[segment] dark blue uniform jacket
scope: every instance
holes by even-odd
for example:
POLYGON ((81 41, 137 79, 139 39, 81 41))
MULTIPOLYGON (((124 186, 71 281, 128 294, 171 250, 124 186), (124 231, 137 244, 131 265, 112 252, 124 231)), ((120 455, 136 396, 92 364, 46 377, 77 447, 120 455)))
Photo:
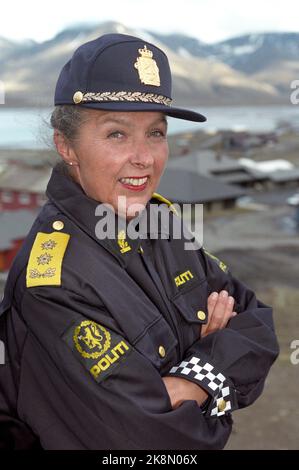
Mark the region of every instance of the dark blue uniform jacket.
MULTIPOLYGON (((87 197, 76 183, 57 166, 53 171, 47 190, 48 201, 41 211, 15 260, 9 275, 0 309, 0 337, 5 347, 5 363, 0 366, 0 448, 90 449, 222 449, 230 435, 232 424, 231 411, 250 405, 261 394, 266 376, 278 353, 278 346, 273 328, 271 308, 257 300, 254 293, 233 277, 225 265, 202 249, 184 250, 184 241, 163 233, 162 225, 150 229, 147 238, 130 239, 119 235, 115 240, 99 240, 95 232, 97 202, 87 197), (207 299, 210 293, 226 289, 236 300, 234 309, 238 313, 226 328, 200 338, 201 325, 207 321, 207 299), (186 400, 174 411, 162 377, 166 375, 172 375, 190 380, 204 388, 211 398, 205 411, 193 400, 186 400)), ((146 207, 160 208, 162 202, 153 198, 146 207)), ((167 208, 173 224, 179 219, 167 208)))

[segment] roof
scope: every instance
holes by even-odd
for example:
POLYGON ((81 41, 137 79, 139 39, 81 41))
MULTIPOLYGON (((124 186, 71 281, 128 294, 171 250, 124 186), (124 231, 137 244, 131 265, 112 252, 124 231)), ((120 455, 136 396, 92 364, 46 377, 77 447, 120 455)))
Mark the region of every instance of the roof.
POLYGON ((218 180, 191 172, 180 169, 174 169, 166 169, 160 181, 158 192, 162 194, 173 202, 198 203, 236 199, 246 194, 246 190, 237 187, 228 185, 223 183, 218 180))
POLYGON ((187 170, 195 171, 201 174, 208 175, 214 171, 220 172, 225 171, 244 170, 244 166, 237 161, 225 155, 221 155, 220 158, 215 151, 209 150, 200 150, 199 152, 195 152, 188 155, 169 159, 169 168, 181 168, 187 170))
POLYGON ((299 168, 295 167, 292 163, 286 160, 280 159, 259 162, 246 158, 242 158, 237 161, 225 155, 217 158, 217 153, 211 150, 202 150, 185 156, 170 159, 168 163, 168 168, 190 171, 198 175, 213 176, 215 180, 230 184, 240 184, 246 182, 262 181, 266 179, 275 182, 297 181, 299 178, 299 168))
POLYGON ((25 164, 7 163, 0 166, 0 189, 20 191, 43 194, 44 193, 51 174, 52 169, 48 166, 33 167, 25 164))
POLYGON ((37 215, 37 211, 24 210, 13 211, 0 213, 0 251, 9 250, 12 246, 13 240, 21 239, 25 238, 29 231, 37 215))
POLYGON ((239 183, 264 180, 265 176, 264 173, 258 171, 254 168, 248 168, 241 163, 225 155, 221 155, 220 160, 215 151, 207 150, 203 151, 190 154, 187 156, 170 159, 168 163, 168 168, 176 168, 194 172, 199 175, 203 175, 212 177, 216 180, 226 183, 238 184, 239 183))
POLYGON ((275 171, 271 172, 267 175, 270 180, 274 182, 298 181, 299 181, 299 168, 295 168, 290 170, 285 170, 275 171))
POLYGON ((220 181, 224 183, 231 184, 239 184, 247 182, 252 182, 263 181, 267 179, 266 175, 261 173, 253 172, 251 170, 248 172, 243 172, 241 171, 229 173, 225 173, 218 175, 217 176, 217 181, 220 181))
POLYGON ((274 171, 280 171, 290 170, 295 167, 292 163, 287 160, 282 159, 278 159, 262 161, 255 161, 251 159, 247 158, 243 158, 239 159, 239 161, 242 165, 250 169, 256 170, 260 172, 267 173, 274 171))

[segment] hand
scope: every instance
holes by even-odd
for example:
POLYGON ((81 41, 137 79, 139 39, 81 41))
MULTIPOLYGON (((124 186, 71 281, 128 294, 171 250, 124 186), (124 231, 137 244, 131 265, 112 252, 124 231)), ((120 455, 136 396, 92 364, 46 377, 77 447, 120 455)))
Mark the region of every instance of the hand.
POLYGON ((201 329, 201 337, 207 336, 209 334, 221 329, 225 328, 229 320, 237 314, 237 313, 233 311, 234 303, 234 298, 228 295, 228 291, 223 290, 218 294, 217 292, 213 292, 208 298, 208 323, 203 325, 201 329))
POLYGON ((164 383, 171 401, 172 408, 175 409, 181 405, 183 401, 188 400, 196 400, 199 406, 205 401, 208 395, 200 386, 186 379, 178 377, 166 376, 161 378, 164 383))

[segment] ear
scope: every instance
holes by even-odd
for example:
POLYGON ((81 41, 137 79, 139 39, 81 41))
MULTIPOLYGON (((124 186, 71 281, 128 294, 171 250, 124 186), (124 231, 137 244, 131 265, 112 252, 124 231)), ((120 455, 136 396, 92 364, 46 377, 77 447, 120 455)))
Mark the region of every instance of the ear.
POLYGON ((71 165, 78 165, 78 159, 76 154, 72 146, 68 140, 63 134, 63 133, 56 129, 54 131, 53 140, 56 147, 57 151, 62 158, 65 162, 66 164, 71 165))

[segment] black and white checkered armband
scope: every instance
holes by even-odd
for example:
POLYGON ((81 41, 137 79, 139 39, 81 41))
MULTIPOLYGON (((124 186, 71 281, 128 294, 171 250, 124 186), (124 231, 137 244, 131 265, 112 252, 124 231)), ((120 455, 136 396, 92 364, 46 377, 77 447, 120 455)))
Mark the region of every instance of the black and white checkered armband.
POLYGON ((238 408, 237 403, 236 392, 230 380, 229 380, 211 364, 205 360, 193 356, 188 359, 183 361, 177 366, 172 367, 167 375, 175 376, 187 379, 195 383, 204 389, 212 398, 205 413, 207 417, 220 417, 238 408))

